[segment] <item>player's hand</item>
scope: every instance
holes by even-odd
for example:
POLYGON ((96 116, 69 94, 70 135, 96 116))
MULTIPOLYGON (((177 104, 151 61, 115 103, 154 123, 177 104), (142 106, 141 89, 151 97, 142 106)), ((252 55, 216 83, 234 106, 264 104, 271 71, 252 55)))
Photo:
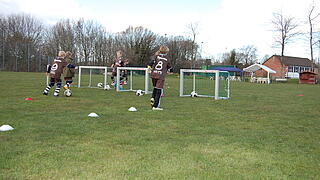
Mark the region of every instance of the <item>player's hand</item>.
POLYGON ((148 70, 147 68, 147 73, 151 73, 152 69, 151 66, 147 66, 148 70))

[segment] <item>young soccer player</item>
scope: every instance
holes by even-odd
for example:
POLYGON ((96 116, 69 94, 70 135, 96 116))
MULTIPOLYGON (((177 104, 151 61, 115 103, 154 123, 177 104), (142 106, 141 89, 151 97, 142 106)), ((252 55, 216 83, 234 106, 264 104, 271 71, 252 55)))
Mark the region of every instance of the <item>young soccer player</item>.
POLYGON ((72 67, 72 65, 68 65, 68 64, 65 60, 66 53, 63 51, 59 51, 58 55, 59 56, 55 58, 50 65, 47 65, 47 70, 46 74, 50 77, 50 82, 43 92, 44 95, 48 95, 48 94, 50 90, 54 85, 56 82, 56 88, 54 92, 54 96, 56 97, 60 95, 59 94, 61 86, 61 75, 64 67, 69 66, 67 67, 72 67))
MULTIPOLYGON (((69 89, 73 81, 73 78, 75 74, 75 67, 70 68, 66 67, 64 67, 63 72, 63 74, 65 82, 64 88, 67 89, 69 89)), ((72 53, 69 51, 66 52, 65 61, 69 64, 73 64, 74 62, 73 63, 72 53)))
POLYGON ((163 110, 160 106, 161 97, 163 89, 165 78, 167 71, 171 68, 171 64, 169 60, 167 55, 169 51, 168 47, 163 45, 160 48, 152 58, 149 64, 148 63, 148 67, 151 71, 151 75, 152 81, 154 87, 151 99, 151 102, 152 110, 163 110))
MULTIPOLYGON (((124 58, 124 54, 123 51, 120 50, 116 52, 117 57, 116 58, 114 62, 111 66, 112 69, 113 67, 111 78, 113 82, 114 87, 116 83, 115 81, 115 77, 117 76, 117 67, 121 67, 125 66, 129 63, 127 59, 124 58)), ((120 81, 124 80, 123 79, 123 77, 126 72, 123 71, 122 70, 121 75, 120 81)), ((122 85, 121 82, 120 84, 122 85)))

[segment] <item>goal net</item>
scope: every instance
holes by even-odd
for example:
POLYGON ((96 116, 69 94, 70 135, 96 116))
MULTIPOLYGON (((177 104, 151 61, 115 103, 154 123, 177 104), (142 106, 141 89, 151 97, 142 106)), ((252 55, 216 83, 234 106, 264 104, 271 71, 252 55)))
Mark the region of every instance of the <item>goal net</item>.
POLYGON ((112 69, 113 68, 102 66, 79 66, 78 69, 78 88, 82 87, 97 88, 102 88, 109 84, 111 84, 111 78, 110 80, 112 69))
POLYGON ((144 91, 145 94, 148 94, 152 92, 150 89, 152 87, 149 78, 148 68, 132 67, 118 67, 117 70, 116 89, 118 91, 135 91, 140 90, 144 91))
POLYGON ((230 75, 228 71, 208 70, 185 69, 181 69, 180 72, 180 96, 191 96, 191 94, 196 94, 196 96, 201 97, 212 97, 216 99, 228 99, 230 96, 230 84, 229 79, 230 75))

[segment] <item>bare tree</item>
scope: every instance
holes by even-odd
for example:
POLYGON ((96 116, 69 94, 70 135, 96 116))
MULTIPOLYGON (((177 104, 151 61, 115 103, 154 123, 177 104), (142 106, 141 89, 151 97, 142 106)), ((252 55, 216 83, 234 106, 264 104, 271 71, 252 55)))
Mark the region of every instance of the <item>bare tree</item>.
POLYGON ((310 55, 312 63, 312 70, 313 68, 314 57, 313 50, 313 44, 314 46, 317 42, 318 41, 314 41, 313 36, 314 32, 313 30, 314 26, 314 22, 320 15, 320 13, 314 14, 315 7, 314 3, 313 3, 310 8, 308 12, 308 16, 309 32, 309 39, 310 51, 310 55))
POLYGON ((281 56, 285 55, 284 54, 285 45, 289 43, 293 38, 299 34, 298 30, 297 32, 296 30, 298 26, 298 24, 296 23, 294 18, 289 16, 284 16, 282 12, 278 12, 273 14, 273 18, 272 23, 274 27, 274 31, 278 34, 275 37, 275 41, 276 45, 280 45, 281 47, 281 56))
POLYGON ((43 27, 42 23, 35 18, 29 15, 21 14, 19 15, 12 15, 5 17, 2 24, 3 34, 4 38, 3 41, 6 41, 5 47, 7 52, 3 52, 8 62, 7 65, 9 66, 5 69, 11 70, 18 71, 35 71, 35 54, 37 53, 40 42, 41 42, 42 36, 41 37, 43 27))
POLYGON ((157 35, 151 31, 141 26, 139 27, 132 27, 130 26, 124 31, 119 34, 118 35, 119 42, 122 43, 123 50, 125 51, 130 61, 130 65, 133 65, 144 66, 148 63, 150 56, 152 56, 158 44, 156 44, 157 39, 157 35))
POLYGON ((236 56, 237 54, 236 50, 234 49, 233 48, 230 52, 224 53, 222 59, 223 57, 222 64, 227 65, 239 65, 239 62, 236 56))
POLYGON ((251 65, 257 61, 257 48, 253 45, 246 45, 248 46, 244 46, 238 50, 237 55, 236 57, 239 62, 240 63, 241 63, 245 66, 251 65))
POLYGON ((188 68, 192 65, 191 64, 189 59, 191 55, 192 56, 193 51, 192 47, 193 43, 189 38, 186 38, 182 36, 175 36, 177 37, 168 38, 167 41, 168 46, 170 50, 169 53, 169 57, 170 57, 174 73, 175 72, 180 72, 178 71, 182 68, 188 68))
POLYGON ((190 23, 187 27, 191 35, 192 42, 192 46, 191 63, 191 68, 194 68, 196 59, 197 51, 198 48, 195 42, 196 42, 196 37, 198 34, 198 27, 199 23, 197 22, 193 23, 190 23))
MULTIPOLYGON (((289 16, 284 16, 282 12, 277 12, 279 13, 274 13, 273 16, 272 24, 274 25, 274 31, 278 33, 275 37, 275 41, 276 45, 280 45, 281 47, 281 54, 280 61, 282 64, 282 59, 284 55, 284 53, 285 45, 289 43, 292 39, 298 35, 299 35, 299 32, 296 30, 298 26, 298 24, 296 23, 294 18, 289 16)), ((283 67, 282 65, 280 69, 280 74, 282 74, 282 78, 284 78, 283 67)))

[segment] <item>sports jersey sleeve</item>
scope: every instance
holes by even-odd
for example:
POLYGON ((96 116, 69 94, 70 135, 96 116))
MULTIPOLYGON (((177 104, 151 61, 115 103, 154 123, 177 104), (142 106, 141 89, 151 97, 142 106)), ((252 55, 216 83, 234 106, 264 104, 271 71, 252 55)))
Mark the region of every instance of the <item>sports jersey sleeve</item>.
POLYGON ((148 66, 152 67, 155 63, 155 57, 153 57, 155 56, 151 57, 150 62, 149 60, 148 66))
POLYGON ((46 72, 49 73, 50 73, 51 69, 51 67, 52 67, 49 63, 46 68, 46 72))

